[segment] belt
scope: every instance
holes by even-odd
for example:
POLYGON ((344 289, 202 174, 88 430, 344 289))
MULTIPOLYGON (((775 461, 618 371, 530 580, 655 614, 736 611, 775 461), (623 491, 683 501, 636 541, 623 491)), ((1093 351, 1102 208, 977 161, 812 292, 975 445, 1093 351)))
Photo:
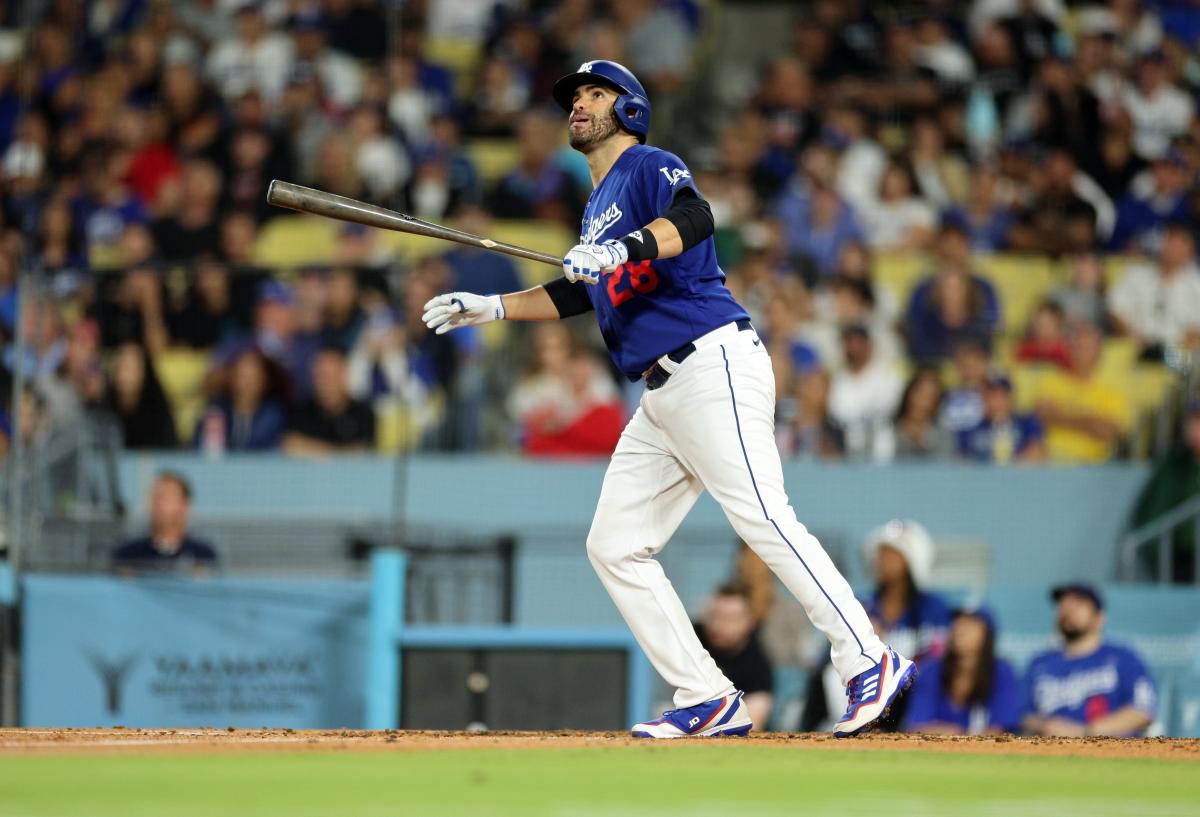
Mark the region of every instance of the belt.
MULTIPOLYGON (((672 375, 657 361, 647 370, 643 376, 648 390, 654 390, 664 386, 672 375)), ((670 360, 676 364, 681 364, 698 349, 694 342, 690 342, 665 355, 670 360)), ((739 331, 748 331, 753 329, 750 319, 742 319, 735 322, 739 331)))

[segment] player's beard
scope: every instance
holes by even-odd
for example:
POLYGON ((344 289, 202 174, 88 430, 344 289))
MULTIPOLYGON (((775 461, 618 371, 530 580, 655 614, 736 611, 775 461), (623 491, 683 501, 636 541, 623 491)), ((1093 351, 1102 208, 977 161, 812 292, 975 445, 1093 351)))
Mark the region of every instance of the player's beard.
POLYGON ((569 143, 572 148, 583 151, 593 148, 618 132, 619 128, 614 111, 610 108, 606 113, 593 117, 589 122, 586 128, 578 131, 568 130, 569 143))

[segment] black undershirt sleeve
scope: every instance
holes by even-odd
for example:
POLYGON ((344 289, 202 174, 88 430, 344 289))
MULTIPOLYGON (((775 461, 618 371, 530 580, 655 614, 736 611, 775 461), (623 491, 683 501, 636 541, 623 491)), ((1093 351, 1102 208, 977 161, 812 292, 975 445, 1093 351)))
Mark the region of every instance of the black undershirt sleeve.
POLYGON ((676 193, 671 205, 662 217, 671 222, 677 229, 681 237, 684 252, 714 235, 715 223, 709 204, 692 188, 685 186, 676 193))
POLYGON ((565 318, 585 313, 594 309, 593 305, 585 289, 586 284, 569 282, 566 278, 558 277, 543 285, 559 313, 560 318, 565 318))

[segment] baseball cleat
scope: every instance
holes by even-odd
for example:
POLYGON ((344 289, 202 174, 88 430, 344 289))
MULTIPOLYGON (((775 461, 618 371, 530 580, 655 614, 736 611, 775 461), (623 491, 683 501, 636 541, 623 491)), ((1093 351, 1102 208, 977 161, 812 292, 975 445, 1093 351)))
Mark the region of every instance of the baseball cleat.
POLYGON ((849 737, 866 732, 888 713, 891 708, 912 685, 917 675, 917 669, 913 663, 900 655, 890 647, 886 647, 880 663, 852 678, 847 685, 848 707, 846 712, 833 728, 834 737, 849 737))
POLYGON ((742 701, 742 692, 738 691, 729 695, 689 707, 665 711, 659 719, 634 725, 631 731, 632 737, 665 739, 693 737, 743 736, 751 732, 752 724, 747 709, 742 701))

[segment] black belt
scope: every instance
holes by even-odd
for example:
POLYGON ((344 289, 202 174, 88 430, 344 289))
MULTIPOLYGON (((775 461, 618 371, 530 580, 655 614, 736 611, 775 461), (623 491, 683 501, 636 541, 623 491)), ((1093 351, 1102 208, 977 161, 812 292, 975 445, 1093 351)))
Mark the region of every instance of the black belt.
MULTIPOLYGON (((654 390, 664 386, 672 375, 656 361, 643 376, 648 390, 654 390)), ((690 342, 665 355, 668 359, 677 364, 682 364, 697 348, 694 343, 690 342)), ((753 329, 750 319, 742 319, 735 322, 739 331, 748 331, 753 329)))

